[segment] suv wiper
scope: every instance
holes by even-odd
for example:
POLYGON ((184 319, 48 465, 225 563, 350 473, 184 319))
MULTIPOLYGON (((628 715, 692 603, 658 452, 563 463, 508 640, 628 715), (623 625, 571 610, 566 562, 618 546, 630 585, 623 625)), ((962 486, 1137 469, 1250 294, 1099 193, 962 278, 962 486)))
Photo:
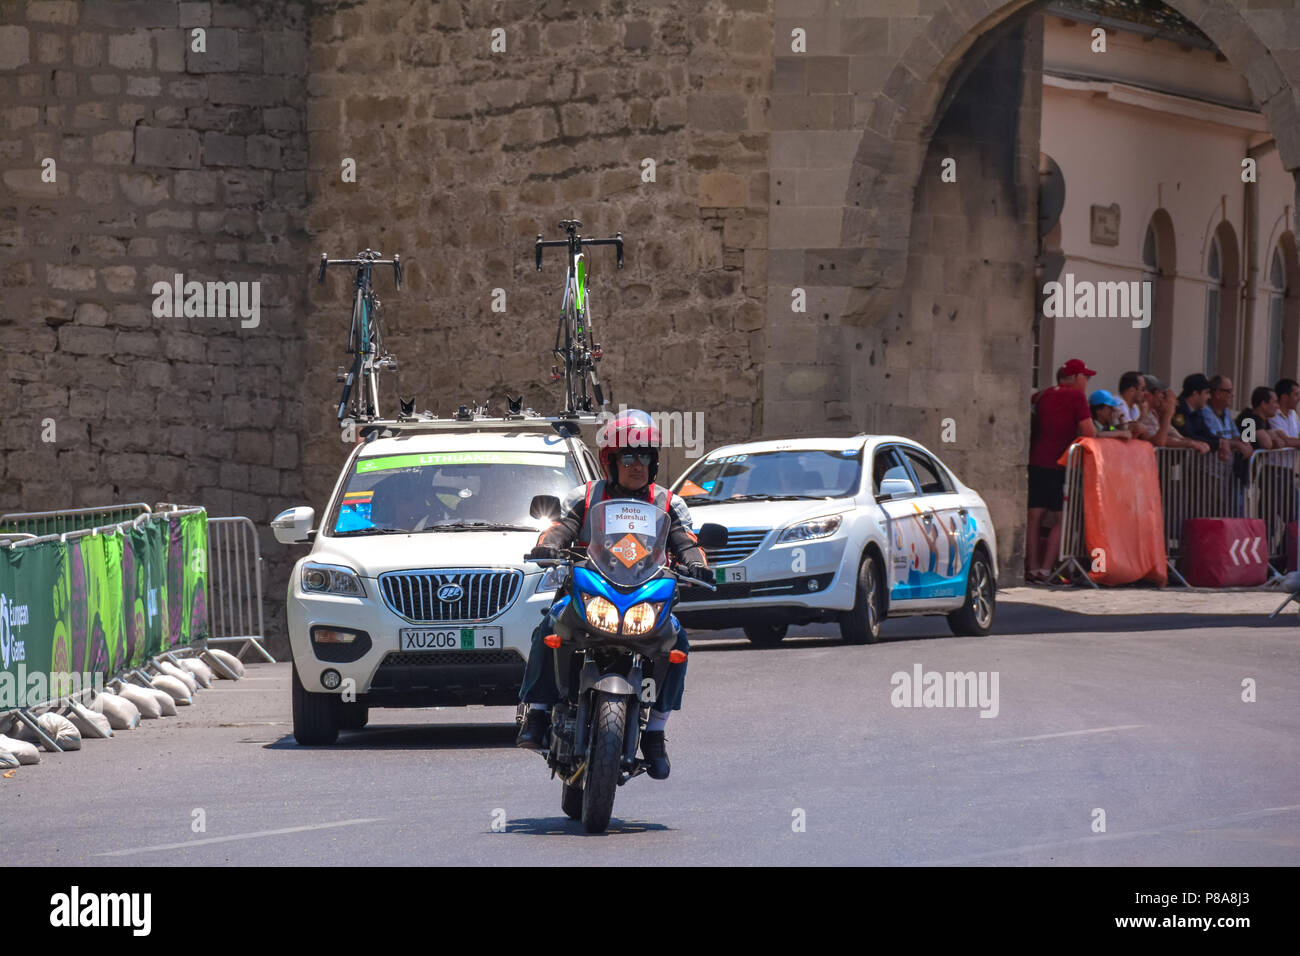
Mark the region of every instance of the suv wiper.
POLYGON ((409 534, 414 532, 404 529, 398 529, 373 527, 371 528, 360 528, 334 533, 332 537, 343 537, 367 535, 390 534, 409 534))
POLYGON ((820 500, 823 496, 801 495, 793 495, 743 494, 744 495, 736 495, 725 499, 721 499, 722 502, 741 501, 795 500, 820 500))
POLYGON ((439 531, 519 531, 538 532, 537 528, 531 526, 483 521, 463 521, 438 524, 422 529, 421 533, 439 531))

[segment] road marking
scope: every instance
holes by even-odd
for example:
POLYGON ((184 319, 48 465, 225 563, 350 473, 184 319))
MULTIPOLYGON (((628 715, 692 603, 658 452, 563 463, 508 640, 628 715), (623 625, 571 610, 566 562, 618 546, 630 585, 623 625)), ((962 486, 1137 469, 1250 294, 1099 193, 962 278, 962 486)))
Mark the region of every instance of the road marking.
POLYGON ((201 839, 183 842, 99 853, 94 856, 125 856, 139 853, 156 852, 204 845, 295 833, 377 822, 381 822, 383 818, 360 818, 335 822, 285 828, 201 839))
POLYGON ((1089 836, 1054 842, 1028 845, 1020 847, 943 860, 921 862, 918 866, 958 866, 981 860, 1083 845, 1101 841, 1120 840, 1171 833, 1195 833, 1201 830, 1209 830, 1212 834, 1220 825, 1241 821, 1300 811, 1300 804, 1244 812, 1238 814, 1204 820, 1127 832, 1093 834, 1089 836))
POLYGON ((990 743, 1022 742, 1098 733, 1140 728, 1146 725, 1119 725, 1113 726, 1039 735, 1017 738, 1009 738, 986 741, 990 743))

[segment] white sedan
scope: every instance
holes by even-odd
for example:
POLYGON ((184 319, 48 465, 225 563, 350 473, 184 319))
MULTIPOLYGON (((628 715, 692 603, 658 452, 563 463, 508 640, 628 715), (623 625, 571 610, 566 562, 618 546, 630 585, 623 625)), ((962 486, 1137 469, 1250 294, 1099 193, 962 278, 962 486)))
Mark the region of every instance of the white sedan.
POLYGON ((835 621, 847 643, 875 643, 887 615, 945 614, 952 632, 959 635, 987 635, 993 626, 997 569, 996 536, 985 501, 924 447, 903 437, 859 435, 853 438, 816 438, 751 442, 716 449, 687 470, 672 487, 689 505, 694 524, 717 523, 729 529, 726 546, 706 551, 719 587, 717 592, 686 590, 675 612, 686 627, 698 629, 743 628, 749 640, 761 645, 777 644, 791 625, 835 621))

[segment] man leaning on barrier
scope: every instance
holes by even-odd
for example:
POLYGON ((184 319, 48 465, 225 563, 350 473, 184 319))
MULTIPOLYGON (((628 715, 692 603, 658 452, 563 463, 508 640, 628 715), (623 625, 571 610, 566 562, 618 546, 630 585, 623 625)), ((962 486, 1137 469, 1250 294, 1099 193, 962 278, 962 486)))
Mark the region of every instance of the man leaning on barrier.
POLYGON ((1145 375, 1146 401, 1145 410, 1139 420, 1144 429, 1143 438, 1158 447, 1191 448, 1204 455, 1211 450, 1207 442, 1185 437, 1176 430, 1173 423, 1177 404, 1166 383, 1154 375, 1145 375))

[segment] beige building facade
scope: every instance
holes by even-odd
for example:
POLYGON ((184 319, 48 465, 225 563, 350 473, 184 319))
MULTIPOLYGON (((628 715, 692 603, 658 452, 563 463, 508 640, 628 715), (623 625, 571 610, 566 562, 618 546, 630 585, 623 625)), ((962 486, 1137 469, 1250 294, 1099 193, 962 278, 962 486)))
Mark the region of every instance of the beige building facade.
POLYGON ((1236 403, 1245 405, 1251 387, 1300 376, 1297 317, 1300 288, 1295 239, 1295 183, 1243 76, 1211 43, 1193 35, 1160 39, 1142 24, 1119 24, 1107 33, 1104 51, 1097 48, 1086 9, 1059 2, 1045 11, 1041 150, 1059 170, 1065 197, 1058 220, 1044 238, 1041 258, 1048 277, 1080 295, 1086 285, 1101 291, 1092 316, 1063 315, 1055 303, 1048 303, 1040 325, 1038 383, 1049 384, 1054 369, 1071 357, 1081 357, 1100 373, 1093 384, 1113 390, 1125 370, 1150 371, 1177 384, 1189 373, 1226 374, 1237 384, 1236 403), (1145 328, 1135 300, 1122 316, 1105 315, 1104 294, 1117 283, 1151 285, 1151 321, 1145 328))

